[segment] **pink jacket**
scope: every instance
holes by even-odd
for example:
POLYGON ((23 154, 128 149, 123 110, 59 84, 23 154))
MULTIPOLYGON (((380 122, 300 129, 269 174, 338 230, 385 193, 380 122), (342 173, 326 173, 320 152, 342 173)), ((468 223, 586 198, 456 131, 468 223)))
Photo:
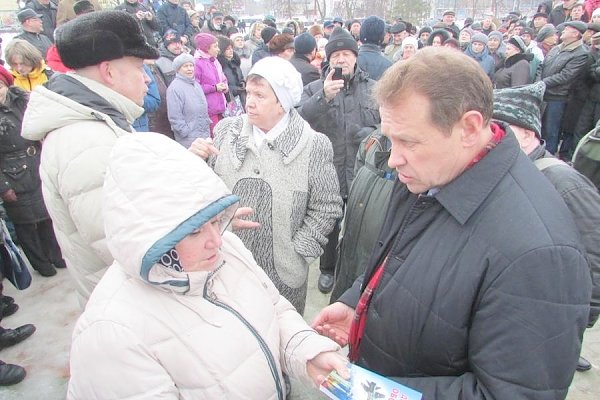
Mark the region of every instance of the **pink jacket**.
POLYGON ((224 93, 216 91, 216 83, 223 83, 227 84, 227 79, 224 74, 221 66, 217 59, 209 56, 204 52, 200 50, 196 50, 194 57, 195 59, 195 78, 202 88, 206 97, 208 108, 208 112, 209 116, 223 113, 225 111, 226 101, 224 93))

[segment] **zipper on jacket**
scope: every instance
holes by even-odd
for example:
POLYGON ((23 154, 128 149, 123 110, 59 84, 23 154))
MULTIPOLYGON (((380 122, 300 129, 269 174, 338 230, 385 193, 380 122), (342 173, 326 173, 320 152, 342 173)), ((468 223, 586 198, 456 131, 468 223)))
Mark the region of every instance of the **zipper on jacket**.
POLYGON ((278 374, 277 364, 268 346, 264 340, 256 330, 238 311, 227 305, 217 300, 216 296, 208 294, 208 290, 209 282, 213 282, 211 280, 212 276, 209 276, 207 282, 204 287, 203 296, 209 302, 229 312, 239 319, 253 335, 256 339, 267 360, 272 376, 275 382, 279 400, 285 400, 285 396, 283 390, 278 374))

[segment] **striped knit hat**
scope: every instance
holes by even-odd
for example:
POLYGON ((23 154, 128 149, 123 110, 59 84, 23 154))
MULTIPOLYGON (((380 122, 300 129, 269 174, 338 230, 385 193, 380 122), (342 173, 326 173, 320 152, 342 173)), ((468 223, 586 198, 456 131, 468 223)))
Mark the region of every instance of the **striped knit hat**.
POLYGON ((511 124, 533 131, 539 139, 541 136, 541 107, 546 86, 544 82, 541 81, 534 84, 511 88, 501 89, 494 90, 493 118, 511 124))

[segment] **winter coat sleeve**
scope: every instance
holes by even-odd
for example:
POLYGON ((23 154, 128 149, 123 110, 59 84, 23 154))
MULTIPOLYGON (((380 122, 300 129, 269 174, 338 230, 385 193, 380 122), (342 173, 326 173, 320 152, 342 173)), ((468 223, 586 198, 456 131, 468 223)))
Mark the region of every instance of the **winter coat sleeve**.
POLYGON ((486 287, 482 289, 477 302, 473 307, 468 344, 468 361, 472 371, 459 376, 413 377, 398 377, 394 379, 423 393, 423 399, 451 400, 466 399, 526 399, 547 400, 565 397, 573 377, 576 358, 581 348, 581 335, 588 318, 590 283, 582 287, 575 287, 575 283, 589 282, 589 270, 585 259, 578 249, 565 246, 554 246, 532 250, 515 260, 486 287), (556 279, 557 276, 566 276, 576 274, 578 279, 556 279))
POLYGON ((320 119, 323 118, 328 118, 327 112, 333 105, 333 101, 328 103, 324 96, 323 85, 323 81, 318 80, 304 87, 298 111, 303 118, 312 126, 317 126, 320 119))
POLYGON ((150 82, 148 85, 148 91, 144 99, 143 109, 148 113, 151 113, 157 111, 160 105, 161 101, 160 95, 153 72, 146 65, 144 68, 146 73, 150 78, 150 82))
POLYGON ((183 138, 187 138, 192 133, 192 129, 186 121, 184 113, 185 95, 184 90, 178 90, 177 81, 174 81, 167 90, 167 111, 168 117, 172 130, 183 138))
MULTIPOLYGON (((577 77, 588 62, 588 54, 584 53, 576 56, 570 59, 562 69, 558 72, 542 79, 548 88, 569 83, 570 82, 577 77)), ((543 73, 543 67, 542 70, 543 73)))
POLYGON ((161 6, 156 13, 156 18, 160 27, 160 32, 161 36, 165 34, 166 31, 170 28, 166 11, 167 13, 166 8, 167 4, 161 6))
POLYGON ((327 242, 327 236, 331 231, 337 219, 342 218, 342 203, 337 175, 333 163, 333 149, 330 141, 323 134, 316 134, 314 138, 310 157, 308 205, 302 224, 292 239, 296 252, 309 259, 318 257, 323 251, 323 247, 327 242))
POLYGON ((100 320, 93 323, 93 329, 85 330, 74 336, 71 352, 70 365, 71 378, 69 384, 67 399, 71 400, 104 398, 125 400, 130 399, 179 399, 179 393, 169 374, 156 359, 149 348, 128 328, 118 323, 112 321, 100 320), (113 362, 118 359, 124 362, 113 362))
POLYGON ((201 60, 197 59, 195 62, 195 71, 194 76, 196 80, 202 88, 204 93, 207 94, 213 93, 217 91, 215 84, 209 84, 205 83, 204 72, 203 66, 201 60))

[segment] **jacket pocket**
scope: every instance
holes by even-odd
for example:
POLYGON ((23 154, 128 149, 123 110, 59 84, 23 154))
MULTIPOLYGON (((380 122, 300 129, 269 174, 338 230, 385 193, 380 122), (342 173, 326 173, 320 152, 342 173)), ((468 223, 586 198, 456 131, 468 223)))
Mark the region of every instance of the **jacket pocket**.
POLYGON ((31 157, 24 157, 10 160, 3 160, 1 170, 2 174, 3 174, 13 190, 17 193, 30 192, 36 190, 40 185, 39 171, 35 167, 34 163, 30 162, 31 157))

